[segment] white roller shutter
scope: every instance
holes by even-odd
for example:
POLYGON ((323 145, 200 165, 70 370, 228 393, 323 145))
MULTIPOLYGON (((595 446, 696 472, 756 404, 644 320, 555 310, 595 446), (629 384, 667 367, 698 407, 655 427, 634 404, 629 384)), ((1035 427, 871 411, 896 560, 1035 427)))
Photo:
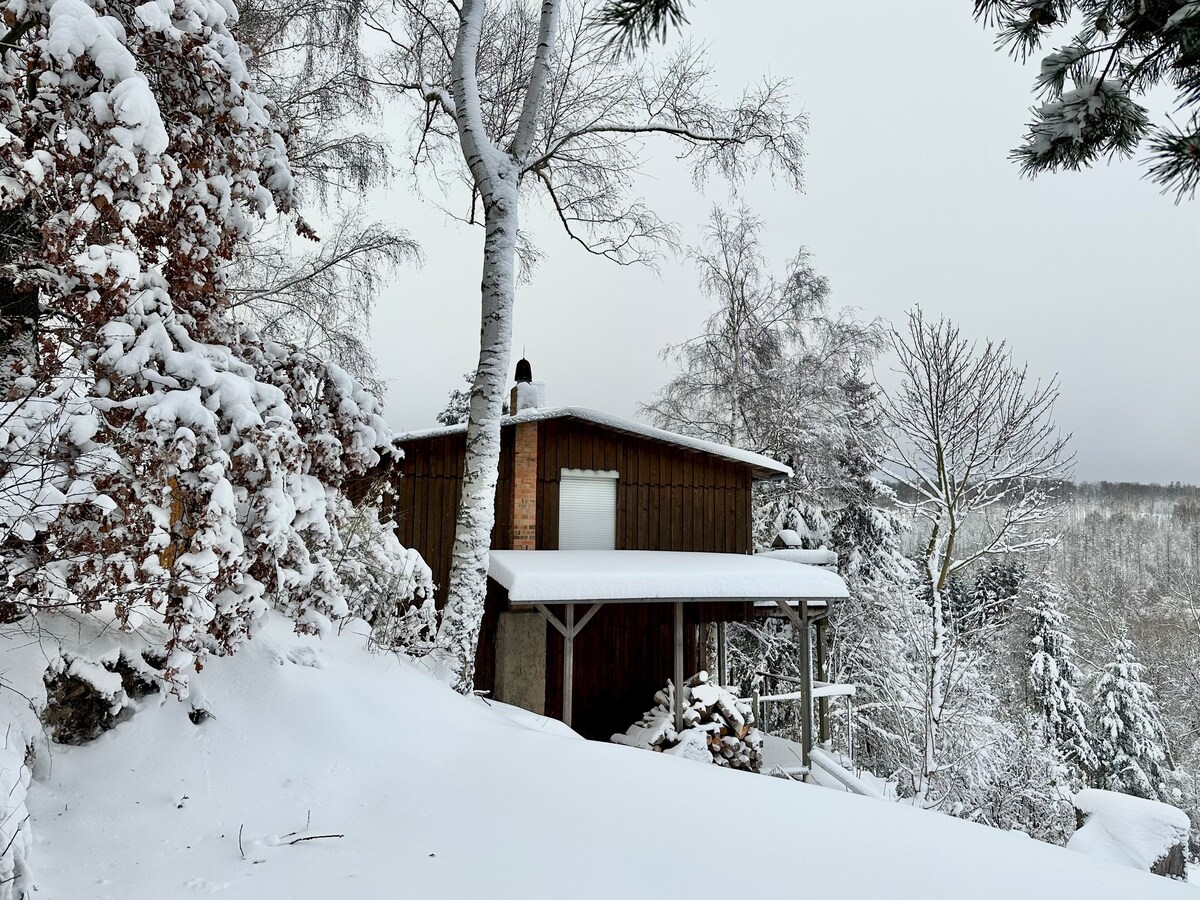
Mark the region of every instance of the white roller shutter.
POLYGON ((560 550, 615 550, 617 472, 565 469, 560 473, 559 500, 560 504, 558 546, 560 550))

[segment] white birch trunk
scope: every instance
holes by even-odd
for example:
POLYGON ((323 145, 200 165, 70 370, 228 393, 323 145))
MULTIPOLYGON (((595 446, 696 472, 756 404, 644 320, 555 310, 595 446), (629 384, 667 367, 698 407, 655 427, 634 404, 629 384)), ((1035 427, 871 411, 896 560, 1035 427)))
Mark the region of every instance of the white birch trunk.
POLYGON ((464 0, 452 68, 454 111, 461 147, 484 207, 485 235, 481 288, 482 311, 479 363, 470 399, 462 493, 458 511, 449 582, 449 593, 437 639, 438 662, 460 692, 469 692, 473 686, 475 652, 484 610, 500 451, 500 432, 504 389, 509 371, 514 304, 518 216, 518 186, 522 161, 531 152, 558 25, 559 0, 544 0, 538 44, 515 141, 507 153, 496 148, 484 130, 476 73, 478 52, 486 0, 464 0))
POLYGON ((504 388, 509 367, 514 297, 514 265, 516 248, 517 209, 502 198, 487 213, 482 288, 481 342, 478 371, 471 393, 462 494, 458 511, 452 558, 448 599, 440 626, 438 644, 457 688, 465 693, 472 688, 476 647, 484 609, 491 532, 494 524, 500 450, 500 430, 504 388))

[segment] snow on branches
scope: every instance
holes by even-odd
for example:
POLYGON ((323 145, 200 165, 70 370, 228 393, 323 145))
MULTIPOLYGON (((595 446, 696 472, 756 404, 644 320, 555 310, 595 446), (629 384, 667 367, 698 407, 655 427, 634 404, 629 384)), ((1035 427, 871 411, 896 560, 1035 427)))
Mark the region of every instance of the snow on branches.
POLYGON ((1094 749, 1098 764, 1094 780, 1099 787, 1148 799, 1166 800, 1170 796, 1167 774, 1170 768, 1166 736, 1152 687, 1143 680, 1143 665, 1137 660, 1133 644, 1127 638, 1116 641, 1113 658, 1102 670, 1094 688, 1093 702, 1096 718, 1094 749))
MULTIPOLYGON (((0 88, 0 218, 26 240, 20 253, 0 257, 0 298, 35 290, 34 344, 8 343, 0 376, 0 559, 13 602, 37 611, 66 606, 95 610, 109 604, 124 628, 159 619, 168 627, 166 677, 182 695, 187 673, 209 654, 230 652, 254 633, 268 608, 283 610, 301 631, 321 633, 351 611, 340 565, 345 548, 340 529, 355 510, 346 492, 396 452, 378 402, 342 370, 303 352, 262 339, 234 322, 226 278, 246 238, 267 214, 294 212, 297 188, 287 160, 287 137, 273 121, 271 104, 252 88, 240 46, 232 32, 238 14, 229 0, 153 0, 135 7, 96 0, 37 0, 7 4, 0 88)), ((392 602, 428 588, 428 570, 397 544, 380 540, 380 550, 408 579, 392 602)))

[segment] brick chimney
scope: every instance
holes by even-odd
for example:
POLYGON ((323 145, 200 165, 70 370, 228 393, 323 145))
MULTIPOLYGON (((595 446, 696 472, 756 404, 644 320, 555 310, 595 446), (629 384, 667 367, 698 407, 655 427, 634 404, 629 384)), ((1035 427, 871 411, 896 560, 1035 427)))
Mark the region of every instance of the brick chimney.
MULTIPOLYGON (((536 527, 538 422, 532 421, 516 423, 514 444, 511 543, 514 550, 536 550, 536 527)), ((544 402, 544 383, 532 381, 532 371, 528 360, 523 358, 517 363, 514 386, 510 396, 510 410, 514 415, 524 410, 536 408, 544 402)))

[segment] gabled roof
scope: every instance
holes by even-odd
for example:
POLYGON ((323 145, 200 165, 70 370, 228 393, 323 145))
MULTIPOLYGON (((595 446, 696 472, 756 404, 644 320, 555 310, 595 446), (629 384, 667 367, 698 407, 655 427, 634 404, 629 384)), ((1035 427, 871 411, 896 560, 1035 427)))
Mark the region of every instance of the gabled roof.
MULTIPOLYGON (((528 422, 565 418, 580 420, 614 431, 663 442, 698 452, 723 458, 753 467, 755 477, 761 479, 774 479, 793 476, 791 468, 767 456, 714 442, 678 434, 629 419, 587 408, 565 406, 526 409, 500 420, 502 427, 528 422)), ((411 441, 465 433, 467 426, 462 424, 404 433, 398 438, 401 443, 411 441)))
POLYGON ((660 602, 678 600, 693 602, 740 600, 756 602, 812 600, 821 604, 848 598, 847 587, 837 573, 821 567, 735 553, 621 550, 492 550, 489 555, 489 576, 508 590, 510 604, 551 604, 593 602, 660 602))

